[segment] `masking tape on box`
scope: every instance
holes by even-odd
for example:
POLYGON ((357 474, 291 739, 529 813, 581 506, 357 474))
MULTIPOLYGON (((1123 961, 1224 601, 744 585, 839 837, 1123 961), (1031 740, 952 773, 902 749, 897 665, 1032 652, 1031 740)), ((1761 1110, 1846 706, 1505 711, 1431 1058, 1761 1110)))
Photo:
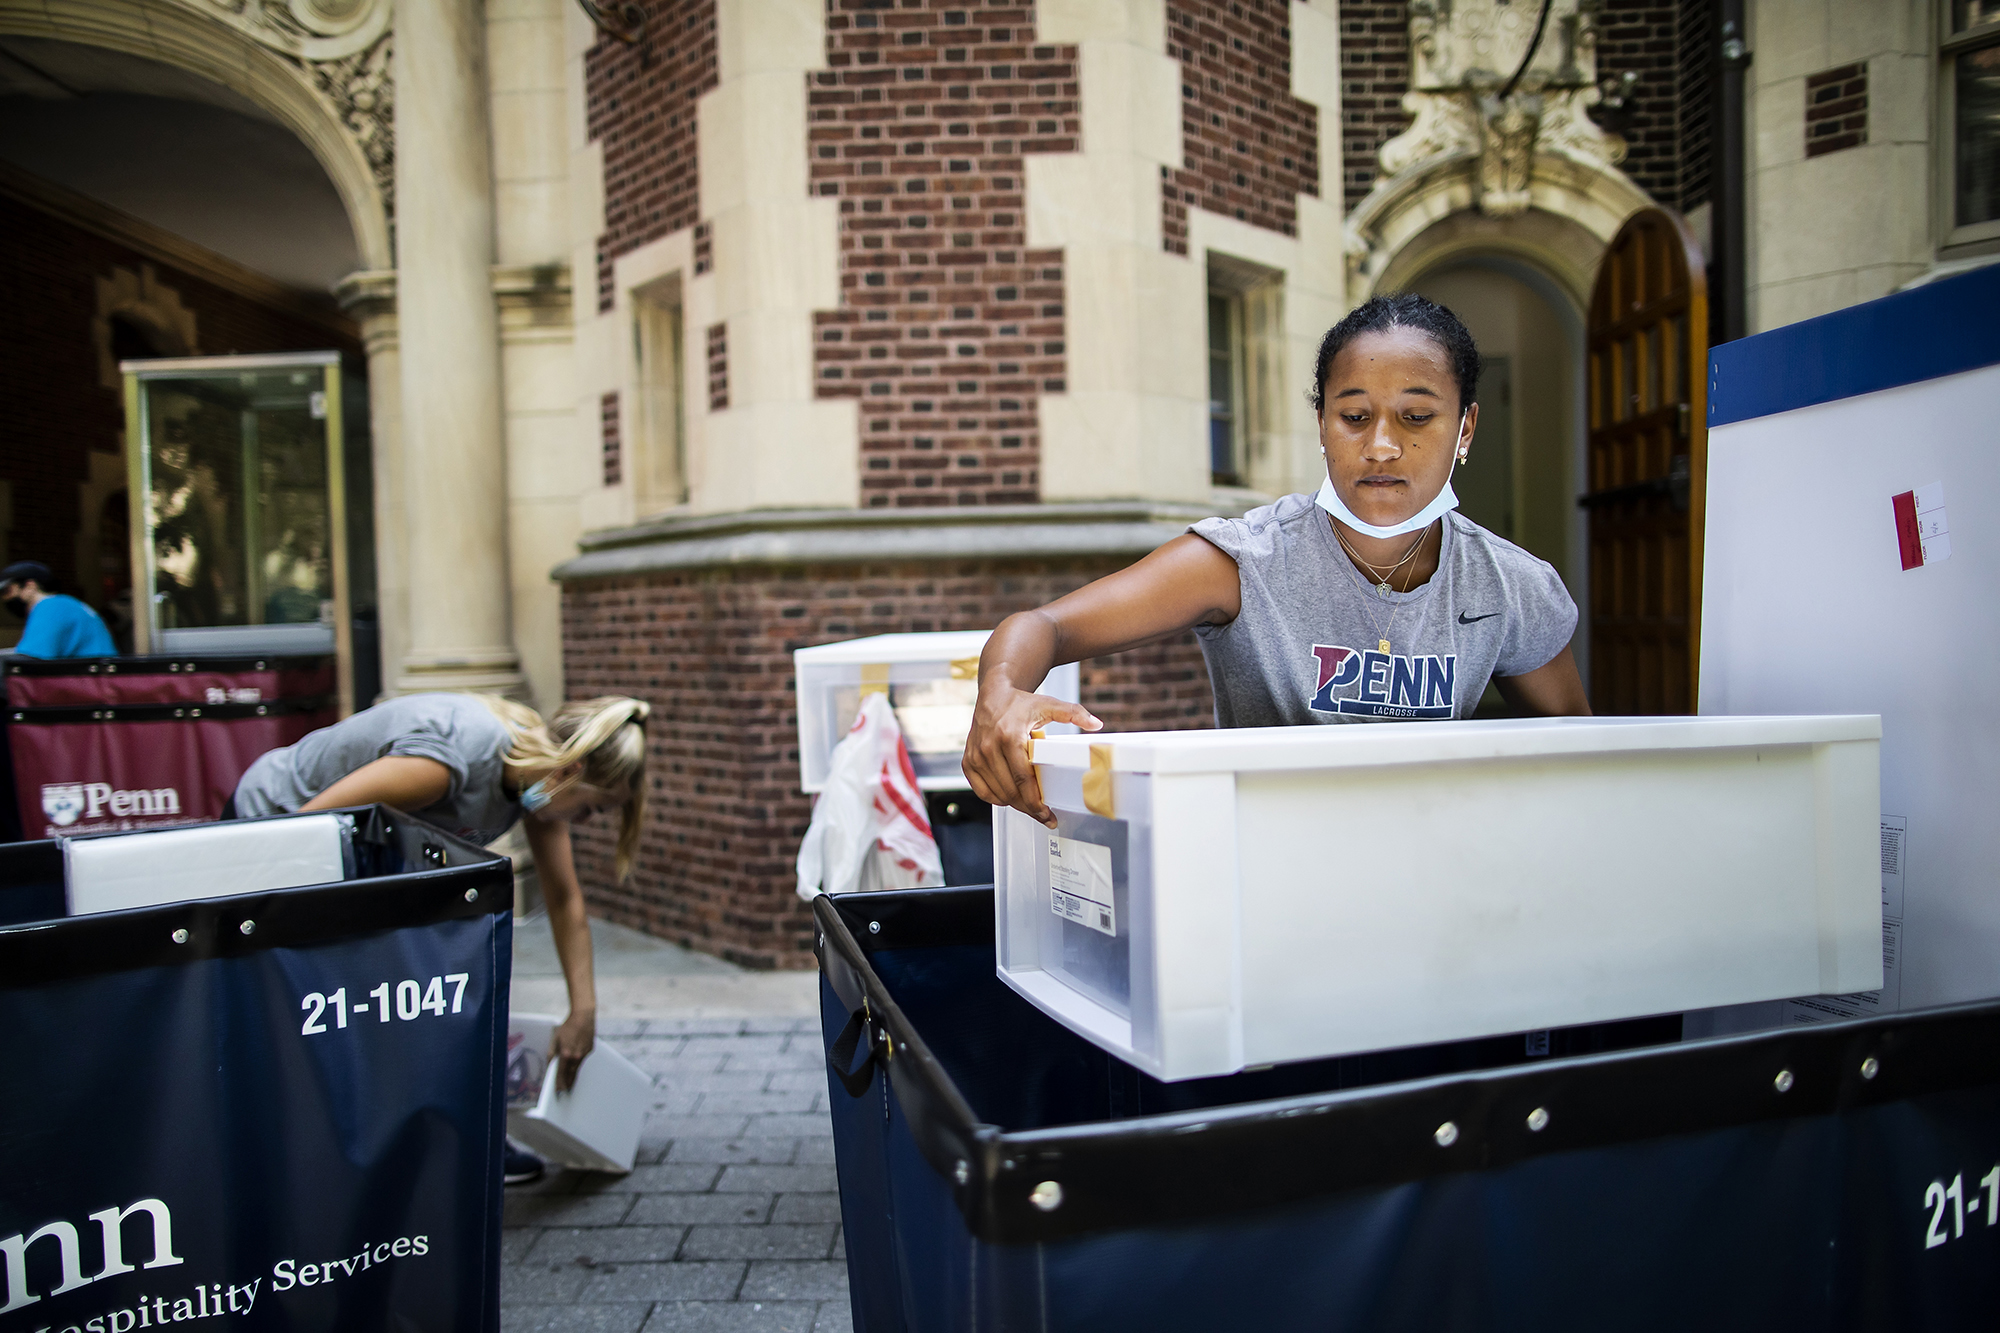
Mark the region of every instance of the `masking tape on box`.
POLYGON ((1085 807, 1089 812, 1105 818, 1115 818, 1112 778, 1112 748, 1105 744, 1094 744, 1089 747, 1089 767, 1082 779, 1082 791, 1085 807))
POLYGON ((885 663, 863 664, 860 671, 860 687, 859 691, 862 696, 877 693, 885 695, 889 694, 889 683, 890 665, 885 663))

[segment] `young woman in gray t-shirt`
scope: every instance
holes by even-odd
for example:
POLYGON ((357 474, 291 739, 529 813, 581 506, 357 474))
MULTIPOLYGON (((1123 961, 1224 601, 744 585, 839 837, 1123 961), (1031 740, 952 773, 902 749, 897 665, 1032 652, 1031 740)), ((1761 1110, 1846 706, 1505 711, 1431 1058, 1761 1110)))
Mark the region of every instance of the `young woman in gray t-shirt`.
POLYGON ((569 825, 599 810, 621 811, 615 873, 623 880, 635 855, 644 806, 645 722, 651 707, 641 700, 616 695, 565 703, 545 722, 534 710, 494 695, 429 693, 394 697, 255 760, 240 779, 230 803, 235 817, 380 804, 411 813, 480 845, 488 844, 525 816, 524 825, 569 994, 570 1014, 553 1034, 551 1058, 557 1060, 559 1086, 566 1089, 595 1043, 595 992, 589 927, 573 857, 569 825))
POLYGON ((1082 707, 1033 692, 1055 665, 1103 656, 1194 629, 1213 682, 1217 725, 1235 727, 1449 719, 1469 716, 1490 679, 1511 705, 1536 715, 1587 715, 1590 710, 1569 646, 1578 612, 1552 566, 1454 512, 1451 471, 1468 458, 1480 410, 1474 398, 1481 362, 1471 336, 1452 312, 1412 293, 1370 299, 1335 326, 1320 344, 1312 396, 1328 475, 1317 496, 1290 495, 1235 520, 1208 518, 1138 562, 1039 609, 1011 616, 993 633, 981 657, 979 699, 963 765, 974 792, 989 803, 1013 806, 1054 827, 1027 757, 1030 732, 1050 721, 1096 731, 1103 724, 1082 707))

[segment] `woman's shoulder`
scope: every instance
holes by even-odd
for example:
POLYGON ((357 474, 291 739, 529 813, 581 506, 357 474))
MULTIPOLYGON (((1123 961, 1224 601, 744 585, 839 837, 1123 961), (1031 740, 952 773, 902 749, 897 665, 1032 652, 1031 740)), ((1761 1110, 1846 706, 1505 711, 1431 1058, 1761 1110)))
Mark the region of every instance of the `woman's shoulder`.
POLYGON ((1208 540, 1236 559, 1269 555, 1296 536, 1317 511, 1311 494, 1291 494, 1248 511, 1238 518, 1216 517, 1202 520, 1190 526, 1190 531, 1208 540))
POLYGON ((1520 592, 1529 593, 1539 589, 1568 600, 1568 594, 1560 574, 1553 565, 1513 542, 1483 527, 1455 510, 1445 517, 1450 525, 1454 550, 1453 563, 1459 570, 1474 577, 1492 578, 1520 592))

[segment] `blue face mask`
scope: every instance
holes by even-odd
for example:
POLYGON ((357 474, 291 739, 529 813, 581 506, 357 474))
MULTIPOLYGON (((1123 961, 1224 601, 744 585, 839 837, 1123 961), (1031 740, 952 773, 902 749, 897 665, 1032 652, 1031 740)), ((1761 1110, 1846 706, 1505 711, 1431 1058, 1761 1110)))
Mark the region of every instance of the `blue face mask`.
POLYGON ((532 814, 538 812, 550 804, 552 797, 546 789, 546 779, 538 781, 520 794, 520 803, 526 813, 532 814))

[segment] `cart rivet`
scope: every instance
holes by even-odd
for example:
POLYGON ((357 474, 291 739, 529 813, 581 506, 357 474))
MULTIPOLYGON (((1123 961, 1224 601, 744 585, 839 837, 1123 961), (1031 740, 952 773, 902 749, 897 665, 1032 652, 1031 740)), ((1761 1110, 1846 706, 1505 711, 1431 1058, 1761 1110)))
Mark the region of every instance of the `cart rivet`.
POLYGON ((1550 1119, 1549 1115, 1545 1108, 1537 1107, 1527 1117, 1528 1128, 1533 1132, 1539 1132, 1546 1128, 1550 1119))
POLYGON ((963 1159, 959 1159, 955 1165, 953 1174, 955 1182, 962 1186, 968 1183, 970 1176, 969 1163, 963 1159))
POLYGON ((869 932, 872 934, 879 934, 881 930, 881 925, 879 921, 871 921, 869 925, 869 932))
POLYGON ((1459 1136, 1458 1128, 1453 1121, 1446 1121, 1437 1128, 1434 1134, 1435 1140, 1440 1147, 1450 1147, 1456 1142, 1459 1136))
POLYGON ((245 920, 240 924, 239 929, 241 933, 246 936, 251 935, 255 929, 255 924, 254 920, 245 920))
POLYGON ((1864 1079, 1871 1080, 1875 1078, 1879 1071, 1880 1066, 1875 1057, 1870 1056, 1864 1059, 1860 1068, 1861 1075, 1864 1079))
POLYGON ((478 899, 478 889, 470 888, 464 892, 464 899, 469 903, 475 903, 478 899))
POLYGON ((1790 1091, 1794 1084, 1794 1076, 1790 1070, 1781 1070, 1774 1079, 1774 1085, 1778 1093, 1782 1094, 1790 1091))
POLYGON ((178 928, 172 932, 172 941, 177 944, 185 944, 189 938, 189 932, 184 928, 178 928))
POLYGON ((1031 1203, 1040 1210, 1046 1212, 1053 1211, 1062 1205, 1063 1191, 1059 1183, 1054 1181, 1044 1181, 1035 1186, 1029 1196, 1031 1203))

